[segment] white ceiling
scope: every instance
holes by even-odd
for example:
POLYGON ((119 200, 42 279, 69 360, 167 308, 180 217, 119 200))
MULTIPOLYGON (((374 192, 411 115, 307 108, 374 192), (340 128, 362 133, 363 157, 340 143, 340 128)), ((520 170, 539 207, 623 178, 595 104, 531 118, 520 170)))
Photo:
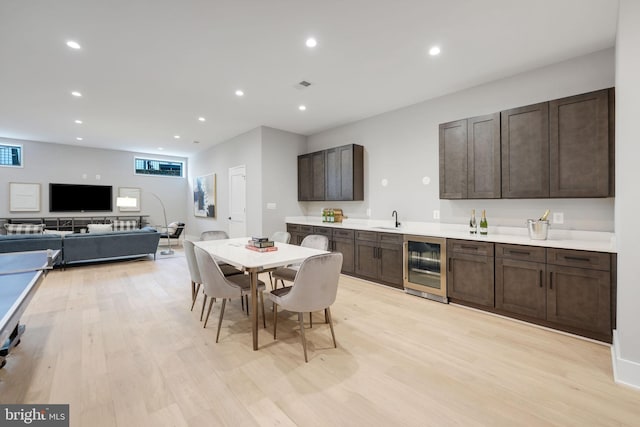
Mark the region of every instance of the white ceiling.
POLYGON ((0 137, 128 150, 148 153, 187 156, 261 125, 307 135, 370 116, 528 70, 613 46, 615 42, 618 1, 612 0, 168 0, 0 0, 0 137), (318 45, 313 51, 304 45, 309 35, 318 39, 318 45), (432 45, 441 45, 442 54, 431 58, 427 52, 432 45), (81 43, 82 49, 75 52, 64 44, 71 39, 81 43), (295 87, 301 79, 313 84, 303 91, 295 87), (233 93, 240 87, 246 94, 240 99, 233 93), (69 95, 72 90, 83 92, 82 99, 69 95), (297 109, 301 103, 308 107, 303 113, 297 109))

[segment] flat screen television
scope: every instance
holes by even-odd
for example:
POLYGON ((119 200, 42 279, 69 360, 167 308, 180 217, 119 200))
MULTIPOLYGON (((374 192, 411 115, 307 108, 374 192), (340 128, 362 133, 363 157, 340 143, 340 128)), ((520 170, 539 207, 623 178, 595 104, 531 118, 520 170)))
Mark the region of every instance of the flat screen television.
POLYGON ((70 184, 50 183, 49 188, 49 212, 87 212, 112 211, 112 186, 102 185, 90 185, 70 184))

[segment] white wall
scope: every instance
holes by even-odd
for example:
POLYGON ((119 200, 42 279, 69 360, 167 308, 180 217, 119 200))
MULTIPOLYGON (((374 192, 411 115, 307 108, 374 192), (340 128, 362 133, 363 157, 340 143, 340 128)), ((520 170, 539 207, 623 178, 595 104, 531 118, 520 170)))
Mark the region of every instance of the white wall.
POLYGON ((262 235, 270 236, 273 232, 286 229, 284 218, 288 216, 295 216, 304 215, 301 206, 297 201, 297 156, 306 152, 306 136, 267 127, 262 127, 262 173, 263 177, 262 206, 263 212, 262 235), (276 208, 271 210, 266 207, 270 203, 275 204, 276 208))
POLYGON ((0 167, 0 217, 35 217, 133 215, 149 215, 149 223, 153 225, 164 224, 161 205, 150 193, 156 193, 165 204, 168 222, 185 218, 185 204, 189 195, 186 178, 134 175, 134 156, 149 158, 184 161, 186 166, 186 158, 153 155, 121 151, 82 147, 68 145, 0 138, 0 142, 23 145, 23 158, 24 168, 0 167), (113 186, 113 212, 79 213, 49 213, 49 184, 53 182, 77 184, 108 185, 113 186), (41 211, 36 213, 9 212, 8 199, 9 182, 41 183, 41 211), (141 189, 141 212, 120 213, 115 204, 115 200, 119 187, 136 187, 141 189), (100 179, 96 179, 96 175, 100 175, 100 179))
POLYGON ((229 231, 229 168, 242 165, 246 165, 246 187, 247 231, 250 235, 261 232, 262 222, 262 192, 261 131, 259 127, 237 136, 195 155, 190 158, 189 185, 191 196, 193 192, 193 177, 215 173, 217 182, 216 207, 216 219, 195 217, 192 196, 187 207, 189 211, 186 229, 187 238, 197 239, 202 231, 209 230, 220 230, 229 231))
POLYGON ((507 109, 614 86, 614 48, 602 51, 414 105, 313 135, 308 138, 309 152, 344 144, 355 143, 365 146, 365 202, 305 202, 303 206, 308 215, 318 215, 322 206, 340 207, 351 217, 366 217, 366 209, 371 208, 372 219, 390 219, 392 210, 398 210, 401 220, 420 221, 433 221, 433 210, 440 210, 442 223, 466 223, 471 208, 486 209, 490 225, 524 226, 524 219, 540 216, 546 208, 564 213, 565 224, 556 228, 613 231, 613 199, 475 200, 455 201, 439 200, 438 155, 438 124, 446 122, 496 112, 507 109), (426 176, 431 179, 430 185, 423 185, 422 180, 426 176), (380 185, 384 177, 389 183, 387 187, 380 185))
POLYGON ((640 84, 637 79, 640 74, 640 57, 637 50, 640 45, 640 3, 635 0, 620 0, 616 52, 616 188, 615 217, 618 260, 617 329, 614 336, 614 366, 617 380, 640 388, 640 322, 638 314, 638 307, 640 303, 640 269, 637 264, 640 259, 640 228, 638 224, 638 215, 640 208, 638 185, 638 161, 640 154, 637 123, 640 116, 640 84))

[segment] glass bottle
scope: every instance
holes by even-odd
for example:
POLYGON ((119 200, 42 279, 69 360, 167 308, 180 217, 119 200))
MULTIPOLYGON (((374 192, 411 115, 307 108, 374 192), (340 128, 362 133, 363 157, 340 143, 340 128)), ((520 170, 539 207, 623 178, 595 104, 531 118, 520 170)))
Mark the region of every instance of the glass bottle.
POLYGON ((482 211, 482 216, 480 222, 480 234, 483 235, 487 235, 488 233, 488 222, 487 222, 485 210, 482 211))
POLYGON ((474 235, 477 234, 477 224, 475 214, 475 209, 472 209, 472 211, 469 224, 469 230, 470 234, 474 235))

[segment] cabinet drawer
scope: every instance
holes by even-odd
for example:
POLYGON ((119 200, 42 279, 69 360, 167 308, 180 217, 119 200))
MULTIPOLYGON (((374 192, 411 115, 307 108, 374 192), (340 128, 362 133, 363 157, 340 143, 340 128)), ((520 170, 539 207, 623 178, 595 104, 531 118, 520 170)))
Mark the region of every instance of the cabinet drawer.
POLYGON ((350 229, 333 229, 333 238, 336 239, 348 239, 353 240, 354 238, 354 230, 350 229))
POLYGON ((400 244, 402 245, 404 240, 404 236, 402 234, 388 233, 378 233, 379 242, 381 243, 396 244, 400 244))
POLYGON ((313 226, 307 225, 299 225, 299 232, 301 233, 308 234, 312 234, 313 232, 313 226))
POLYGON ((332 236, 332 229, 328 227, 313 227, 313 234, 323 235, 328 237, 329 238, 333 237, 332 236))
POLYGON ((294 233, 301 231, 299 229, 300 225, 296 224, 287 224, 287 231, 291 233, 291 232, 295 232, 294 233))
POLYGON ((495 244, 495 257, 515 259, 526 261, 539 262, 546 262, 546 250, 544 247, 504 244, 495 244))
POLYGON ((494 255, 494 244, 489 242, 480 242, 464 240, 447 239, 447 249, 449 253, 459 253, 466 254, 479 255, 493 257, 494 255))
POLYGON ((597 270, 610 271, 611 267, 611 257, 609 253, 593 252, 575 250, 548 248, 547 251, 547 264, 593 269, 597 270))
POLYGON ((377 234, 376 232, 368 231, 360 231, 360 230, 355 232, 355 239, 358 240, 371 241, 376 242, 377 240, 377 234))

